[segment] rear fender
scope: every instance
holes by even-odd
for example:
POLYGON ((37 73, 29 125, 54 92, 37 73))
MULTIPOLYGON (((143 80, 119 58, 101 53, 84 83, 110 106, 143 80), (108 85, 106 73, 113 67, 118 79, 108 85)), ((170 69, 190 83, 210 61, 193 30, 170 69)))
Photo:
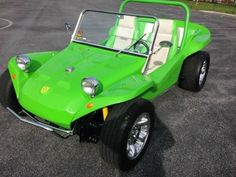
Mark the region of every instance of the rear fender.
POLYGON ((195 53, 204 49, 211 41, 211 34, 209 30, 203 26, 197 24, 193 24, 191 23, 188 37, 189 39, 186 44, 183 50, 184 52, 184 58, 186 58, 191 55, 195 53))

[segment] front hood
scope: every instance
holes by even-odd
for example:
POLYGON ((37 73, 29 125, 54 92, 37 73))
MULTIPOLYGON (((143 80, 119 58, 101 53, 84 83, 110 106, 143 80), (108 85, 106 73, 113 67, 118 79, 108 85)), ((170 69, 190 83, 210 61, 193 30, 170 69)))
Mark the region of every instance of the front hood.
POLYGON ((59 53, 44 64, 37 70, 31 74, 29 78, 23 86, 19 96, 19 100, 23 107, 33 113, 48 120, 53 122, 52 117, 55 117, 55 115, 61 119, 70 118, 72 119, 74 114, 80 109, 85 109, 85 106, 91 98, 82 91, 81 84, 81 80, 86 77, 94 77, 101 82, 103 89, 104 90, 116 82, 129 76, 135 73, 140 73, 145 62, 145 58, 132 55, 124 54, 116 55, 116 52, 95 47, 75 43, 71 43, 68 47, 59 53), (66 72, 66 67, 72 67, 75 69, 71 72, 66 72))

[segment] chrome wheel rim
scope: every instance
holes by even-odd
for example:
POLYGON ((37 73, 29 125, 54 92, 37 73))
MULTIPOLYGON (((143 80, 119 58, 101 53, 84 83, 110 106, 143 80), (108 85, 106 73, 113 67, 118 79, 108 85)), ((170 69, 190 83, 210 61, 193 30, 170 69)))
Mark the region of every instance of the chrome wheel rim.
POLYGON ((203 85, 202 84, 204 80, 206 75, 207 65, 207 64, 206 60, 205 60, 202 65, 202 66, 200 70, 199 83, 199 85, 203 85))
POLYGON ((127 155, 130 160, 132 160, 136 158, 142 151, 145 146, 146 143, 149 135, 150 129, 150 124, 151 126, 150 119, 150 115, 147 113, 142 113, 137 119, 133 125, 130 131, 127 142, 127 155))

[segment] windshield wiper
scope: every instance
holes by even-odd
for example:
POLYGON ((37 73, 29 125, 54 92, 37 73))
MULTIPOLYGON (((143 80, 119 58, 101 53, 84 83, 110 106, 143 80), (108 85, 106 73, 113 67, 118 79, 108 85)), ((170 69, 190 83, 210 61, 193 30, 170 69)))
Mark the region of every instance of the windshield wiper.
POLYGON ((128 46, 123 49, 119 50, 116 54, 116 56, 120 54, 122 52, 126 50, 128 50, 132 47, 138 43, 140 42, 138 41, 140 41, 145 37, 146 33, 142 35, 137 41, 132 44, 128 46))

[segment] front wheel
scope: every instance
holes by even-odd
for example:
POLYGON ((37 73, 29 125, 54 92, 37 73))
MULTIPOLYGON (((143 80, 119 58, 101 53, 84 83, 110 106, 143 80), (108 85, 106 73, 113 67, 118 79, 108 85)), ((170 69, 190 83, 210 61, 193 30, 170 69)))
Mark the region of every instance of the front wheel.
POLYGON ((103 126, 101 134, 100 145, 100 152, 102 157, 105 161, 122 170, 128 170, 134 166, 140 159, 144 153, 148 145, 151 136, 152 130, 154 123, 154 109, 152 104, 148 101, 142 99, 138 99, 116 105, 112 108, 106 121, 103 126))

